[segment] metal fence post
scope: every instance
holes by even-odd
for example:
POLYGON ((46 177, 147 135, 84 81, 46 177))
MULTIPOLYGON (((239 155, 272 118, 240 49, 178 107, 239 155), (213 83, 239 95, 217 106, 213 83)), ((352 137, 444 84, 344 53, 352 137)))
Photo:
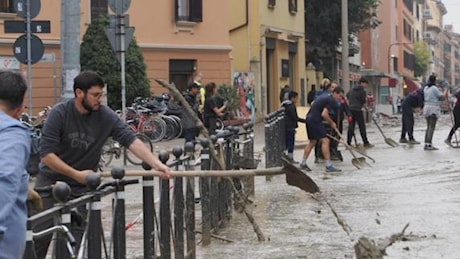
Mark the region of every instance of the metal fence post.
MULTIPOLYGON (((170 205, 169 184, 169 180, 164 180, 160 179, 160 213, 159 211, 160 219, 160 247, 161 257, 165 259, 171 258, 171 246, 170 242, 171 232, 171 218, 170 205)), ((164 164, 169 160, 169 153, 164 151, 159 154, 160 161, 164 164)))
MULTIPOLYGON (((119 185, 119 182, 115 186, 114 201, 115 205, 114 210, 115 211, 113 220, 114 224, 114 235, 113 239, 114 255, 114 259, 122 259, 126 258, 126 235, 125 226, 126 222, 125 217, 125 190, 124 185, 119 185)), ((111 171, 112 177, 118 182, 124 178, 125 172, 123 168, 114 167, 111 171)))
MULTIPOLYGON (((154 176, 142 176, 143 210, 143 237, 144 259, 152 259, 156 257, 155 252, 155 245, 154 222, 155 215, 154 206, 154 176)), ((143 169, 147 171, 151 170, 151 166, 143 162, 142 165, 143 169)))
MULTIPOLYGON (((174 194, 174 225, 175 251, 174 249, 176 259, 180 259, 184 258, 184 200, 183 185, 183 181, 182 177, 175 177, 174 194)), ((172 152, 175 157, 175 170, 178 171, 181 163, 182 163, 180 158, 183 153, 182 147, 174 147, 172 152)))
MULTIPOLYGON (((87 238, 88 252, 88 259, 101 259, 102 255, 101 253, 102 249, 101 245, 102 241, 102 236, 101 209, 102 209, 101 196, 96 190, 99 185, 101 181, 99 175, 95 174, 87 175, 86 182, 87 180, 87 185, 90 191, 94 192, 91 202, 87 204, 89 217, 88 230, 87 238)), ((70 225, 70 211, 67 217, 70 225)))
MULTIPOLYGON (((186 258, 190 258, 192 259, 196 258, 196 254, 195 223, 195 190, 194 177, 186 177, 186 204, 185 219, 187 247, 186 254, 186 258)), ((191 170, 190 161, 195 159, 193 155, 194 155, 195 149, 194 143, 190 142, 187 142, 184 148, 187 158, 184 163, 185 170, 191 170)))
MULTIPOLYGON (((209 245, 211 242, 211 216, 210 212, 211 208, 210 201, 210 177, 201 177, 200 180, 201 206, 202 204, 202 245, 205 246, 209 245)), ((208 140, 202 139, 200 143, 202 147, 201 154, 201 170, 210 170, 210 161, 209 146, 210 144, 208 140)))

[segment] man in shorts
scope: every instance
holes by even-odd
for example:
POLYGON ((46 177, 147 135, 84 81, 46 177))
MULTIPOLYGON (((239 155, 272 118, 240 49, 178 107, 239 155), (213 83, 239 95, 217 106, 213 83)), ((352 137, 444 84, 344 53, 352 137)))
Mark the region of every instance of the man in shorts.
POLYGON ((330 110, 336 109, 337 104, 343 96, 344 92, 341 87, 337 87, 333 90, 331 95, 323 96, 316 99, 313 103, 310 110, 307 115, 306 120, 308 137, 310 141, 306 146, 304 150, 304 153, 300 168, 311 171, 306 162, 312 149, 313 149, 318 141, 321 142, 321 147, 324 158, 326 161, 326 172, 340 172, 341 170, 333 166, 330 156, 329 143, 329 139, 327 136, 326 128, 322 121, 326 121, 332 129, 336 130, 337 126, 330 116, 330 110))

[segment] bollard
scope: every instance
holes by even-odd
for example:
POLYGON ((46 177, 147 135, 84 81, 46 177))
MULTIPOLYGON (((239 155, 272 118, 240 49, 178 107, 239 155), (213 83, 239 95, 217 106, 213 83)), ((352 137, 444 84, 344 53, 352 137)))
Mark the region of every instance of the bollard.
MULTIPOLYGON (((195 223, 195 198, 194 191, 195 193, 194 177, 187 177, 186 180, 186 204, 185 219, 187 247, 186 254, 186 258, 194 259, 196 258, 196 254, 195 223)), ((190 161, 194 159, 195 145, 191 142, 187 142, 184 147, 185 153, 189 158, 185 161, 185 170, 189 170, 191 168, 190 161)))
POLYGON ((276 166, 283 166, 282 156, 286 148, 285 137, 285 110, 283 107, 278 110, 278 118, 279 130, 277 133, 277 137, 279 141, 279 145, 278 147, 276 159, 277 159, 276 164, 277 162, 276 166))
MULTIPOLYGON (((169 184, 169 180, 164 180, 160 179, 160 240, 160 249, 161 257, 165 259, 171 259, 171 246, 170 241, 171 233, 171 222, 170 205, 169 184)), ((159 155, 160 160, 164 165, 169 160, 169 156, 168 152, 162 151, 159 155)))
MULTIPOLYGON (((122 259, 126 258, 126 235, 125 226, 126 222, 125 217, 125 196, 124 185, 118 185, 118 182, 115 187, 114 197, 114 201, 115 205, 113 211, 114 209, 114 217, 113 221, 114 225, 113 247, 114 259, 122 259)), ((120 167, 113 167, 111 171, 112 178, 119 182, 123 178, 125 174, 125 170, 120 167)))
MULTIPOLYGON (((86 180, 87 186, 90 192, 95 192, 91 200, 87 205, 88 212, 89 216, 87 240, 88 258, 91 259, 101 259, 102 255, 101 253, 102 249, 101 245, 103 233, 102 234, 101 212, 102 206, 101 199, 101 195, 95 191, 100 184, 101 180, 100 176, 96 173, 92 173, 86 176, 86 180)), ((68 216, 70 223, 70 213, 68 216)))
MULTIPOLYGON (((211 211, 210 194, 210 177, 200 177, 200 185, 202 216, 202 245, 205 246, 209 245, 211 242, 211 214, 210 209, 211 211)), ((201 154, 201 170, 210 170, 210 156, 209 145, 211 145, 207 139, 201 139, 200 143, 202 147, 201 154)), ((211 140, 216 139, 215 135, 211 135, 211 140)))
MULTIPOLYGON (((218 201, 219 196, 218 177, 208 177, 209 189, 209 196, 210 218, 210 228, 212 229, 216 229, 218 228, 219 218, 219 199, 218 201)), ((215 148, 218 157, 220 157, 221 149, 219 148, 221 147, 216 145, 218 139, 216 135, 212 135, 211 138, 212 144, 215 148)), ((216 163, 211 163, 212 166, 216 166, 216 163)), ((216 169, 217 168, 213 167, 212 169, 216 169)), ((209 158, 212 160, 213 162, 213 158, 209 158)))
MULTIPOLYGON (((273 167, 272 162, 272 153, 271 134, 272 136, 271 129, 271 115, 273 114, 269 113, 271 114, 266 115, 264 121, 265 144, 265 158, 266 168, 270 168, 273 167)), ((270 176, 266 176, 266 181, 271 181, 272 177, 270 176)))
MULTIPOLYGON (((175 177, 174 194, 173 193, 174 199, 174 223, 175 251, 174 249, 176 259, 180 259, 184 258, 184 202, 183 185, 183 181, 182 177, 175 177)), ((180 166, 181 162, 180 158, 183 153, 183 149, 180 147, 174 147, 172 152, 175 157, 175 170, 178 171, 180 166)))
MULTIPOLYGON (((154 219, 155 215, 154 206, 154 176, 142 176, 143 202, 143 237, 144 259, 151 259, 155 258, 155 250, 154 219)), ((144 170, 148 171, 152 169, 151 166, 144 162, 143 161, 142 166, 144 170)))
MULTIPOLYGON (((242 124, 245 131, 244 140, 245 138, 245 143, 243 147, 243 157, 246 158, 250 158, 251 161, 255 163, 254 152, 254 137, 253 124, 249 122, 249 123, 242 124)), ((255 180, 254 176, 250 177, 246 177, 245 180, 245 192, 246 194, 255 195, 255 180)), ((257 168, 257 165, 254 165, 254 169, 257 168)))
MULTIPOLYGON (((54 206, 65 206, 60 210, 61 218, 55 218, 55 224, 60 226, 60 224, 64 225, 68 228, 70 228, 70 208, 66 207, 66 202, 67 202, 71 192, 71 190, 68 184, 64 182, 58 181, 53 188, 52 191, 53 196, 57 202, 54 206)), ((60 259, 66 258, 70 258, 70 255, 67 249, 65 235, 60 232, 55 233, 56 237, 55 258, 60 259)))

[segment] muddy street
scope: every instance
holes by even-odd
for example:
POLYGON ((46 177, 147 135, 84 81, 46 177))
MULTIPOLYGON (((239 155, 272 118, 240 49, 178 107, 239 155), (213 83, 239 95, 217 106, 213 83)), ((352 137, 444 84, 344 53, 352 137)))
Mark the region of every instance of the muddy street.
MULTIPOLYGON (((387 145, 374 124, 368 124, 368 137, 375 147, 367 150, 367 154, 377 161, 365 160, 373 167, 365 167, 359 170, 353 167, 351 163, 352 156, 340 146, 345 161, 336 163, 344 171, 340 173, 324 173, 324 164, 313 164, 313 154, 308 161, 313 171, 309 173, 321 189, 323 195, 315 197, 295 187, 287 185, 283 176, 278 176, 268 183, 263 177, 256 178, 256 194, 251 209, 257 222, 268 241, 258 243, 257 238, 244 214, 235 213, 228 226, 220 231, 218 235, 235 242, 232 243, 212 239, 211 245, 207 247, 197 246, 197 258, 355 258, 353 245, 362 236, 378 241, 399 232, 409 223, 405 233, 404 241, 398 241, 387 249, 387 258, 460 258, 460 250, 457 245, 460 241, 460 235, 458 231, 460 210, 460 197, 458 190, 460 183, 460 167, 457 162, 460 150, 449 147, 443 142, 451 126, 449 115, 444 115, 437 125, 433 144, 440 149, 436 151, 423 151, 423 145, 401 145, 395 148, 387 145), (343 224, 339 224, 337 219, 322 196, 327 200, 337 213, 343 224), (351 230, 348 235, 342 226, 348 226, 351 230)), ((141 185, 127 187, 127 223, 136 218, 142 211, 141 185)), ((130 258, 142 258, 142 223, 127 231, 127 253, 130 258)), ((400 124, 382 126, 386 136, 398 142, 400 133, 400 124)), ((419 141, 423 141, 425 132, 425 121, 420 117, 416 122, 414 137, 419 141)), ((256 140, 255 151, 263 151, 263 126, 257 125, 256 130, 256 140)), ((295 152, 295 159, 300 162, 302 150, 298 148, 295 152)), ((176 143, 158 144, 158 150, 176 143)), ((196 228, 200 229, 200 217, 198 212, 196 228)), ((106 209, 110 208, 110 203, 106 202, 106 209)), ((181 140, 175 140, 178 145, 182 144, 181 140)), ((259 167, 265 165, 263 159, 259 167)), ((200 211, 200 203, 195 210, 200 211)), ((358 142, 362 142, 358 134, 358 142)))

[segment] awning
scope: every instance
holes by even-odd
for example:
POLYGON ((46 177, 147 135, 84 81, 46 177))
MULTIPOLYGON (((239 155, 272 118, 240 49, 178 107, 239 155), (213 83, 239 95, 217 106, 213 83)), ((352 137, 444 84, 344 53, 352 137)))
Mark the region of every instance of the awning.
POLYGON ((361 70, 360 72, 362 77, 382 77, 393 78, 393 76, 391 74, 379 71, 371 70, 361 70))
POLYGON ((407 93, 409 93, 418 89, 422 86, 421 85, 419 82, 411 80, 412 79, 405 78, 404 80, 405 84, 404 88, 406 89, 404 91, 407 93))

